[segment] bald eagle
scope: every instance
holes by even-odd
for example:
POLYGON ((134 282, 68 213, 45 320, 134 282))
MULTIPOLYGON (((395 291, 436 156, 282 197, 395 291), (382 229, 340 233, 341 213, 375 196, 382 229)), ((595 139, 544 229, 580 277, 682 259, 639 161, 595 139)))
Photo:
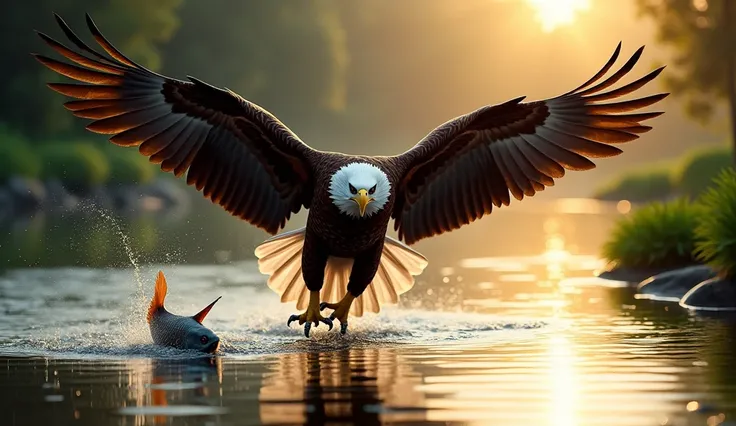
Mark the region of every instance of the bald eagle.
POLYGON ((398 296, 410 289, 428 263, 423 256, 407 246, 425 238, 451 231, 491 213, 494 207, 508 206, 512 197, 521 200, 549 187, 568 170, 589 170, 596 166, 589 158, 611 157, 623 152, 615 144, 631 141, 652 128, 640 123, 658 116, 662 112, 631 112, 665 99, 667 92, 631 100, 599 103, 632 93, 658 76, 663 67, 619 88, 604 92, 631 71, 643 52, 643 46, 613 75, 596 84, 616 62, 621 49, 621 42, 602 69, 582 85, 562 95, 541 101, 523 102, 524 96, 491 106, 485 106, 440 125, 409 150, 399 155, 381 157, 359 156, 314 150, 272 114, 228 89, 218 88, 190 76, 186 82, 157 74, 129 59, 107 40, 87 14, 86 22, 92 36, 109 57, 86 45, 57 14, 56 20, 76 51, 39 32, 44 42, 72 64, 36 54, 36 59, 55 72, 83 83, 49 83, 49 88, 74 99, 63 104, 75 116, 93 120, 86 128, 92 132, 109 135, 112 143, 125 147, 137 147, 140 153, 178 177, 186 173, 186 182, 235 216, 274 235, 302 208, 309 209, 306 227, 274 236, 256 248, 260 271, 269 276, 268 285, 281 296, 281 302, 296 301, 302 315, 291 315, 286 324, 298 319, 308 338, 311 324, 332 326, 336 318, 345 334, 349 314, 360 316, 365 311, 378 312, 382 303, 398 303, 398 296), (391 218, 399 240, 385 235, 391 218), (321 316, 324 309, 333 310, 329 317, 321 316))

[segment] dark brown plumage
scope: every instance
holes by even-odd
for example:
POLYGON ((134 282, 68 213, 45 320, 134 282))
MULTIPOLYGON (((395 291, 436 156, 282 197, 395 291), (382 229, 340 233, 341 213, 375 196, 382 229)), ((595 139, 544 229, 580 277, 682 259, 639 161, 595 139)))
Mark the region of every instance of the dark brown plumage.
POLYGON ((461 227, 491 212, 494 206, 509 205, 512 196, 520 201, 551 185, 568 170, 588 170, 596 166, 589 158, 612 157, 622 152, 615 144, 631 141, 652 128, 641 124, 662 112, 630 113, 664 99, 665 93, 632 100, 601 103, 634 92, 659 75, 662 67, 620 88, 603 92, 629 73, 642 54, 643 46, 614 74, 594 86, 611 68, 620 54, 621 43, 603 68, 582 86, 553 99, 524 103, 522 97, 492 106, 486 106, 440 125, 406 153, 390 157, 364 157, 316 151, 305 144, 272 114, 229 90, 217 88, 190 76, 187 82, 156 74, 127 58, 104 38, 88 15, 88 29, 109 58, 85 45, 57 15, 57 23, 79 51, 73 51, 44 34, 38 33, 49 46, 74 63, 66 63, 40 55, 34 55, 44 66, 84 84, 52 83, 48 87, 75 100, 63 104, 76 116, 93 120, 87 127, 92 132, 111 135, 110 141, 120 146, 135 147, 163 170, 180 176, 186 173, 187 182, 230 213, 275 235, 301 207, 310 208, 303 246, 302 264, 306 286, 315 291, 322 287, 328 257, 354 258, 349 287, 352 294, 359 297, 378 272, 388 274, 380 266, 387 224, 393 218, 400 238, 408 244, 461 227), (358 220, 338 210, 329 192, 330 180, 339 168, 351 163, 371 163, 383 171, 391 185, 390 196, 380 212, 358 220))

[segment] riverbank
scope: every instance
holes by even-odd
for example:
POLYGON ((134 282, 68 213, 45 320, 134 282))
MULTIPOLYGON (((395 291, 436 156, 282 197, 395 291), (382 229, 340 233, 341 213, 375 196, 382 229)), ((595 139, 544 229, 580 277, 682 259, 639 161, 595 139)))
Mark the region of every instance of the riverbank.
POLYGON ((39 212, 56 213, 67 213, 77 211, 85 206, 91 205, 116 213, 131 214, 174 209, 179 210, 188 210, 191 204, 191 199, 184 186, 172 179, 160 178, 144 184, 129 184, 111 183, 104 185, 95 185, 84 188, 70 188, 58 179, 44 180, 19 176, 13 176, 0 186, 0 221, 10 220, 19 216, 28 216, 39 212))

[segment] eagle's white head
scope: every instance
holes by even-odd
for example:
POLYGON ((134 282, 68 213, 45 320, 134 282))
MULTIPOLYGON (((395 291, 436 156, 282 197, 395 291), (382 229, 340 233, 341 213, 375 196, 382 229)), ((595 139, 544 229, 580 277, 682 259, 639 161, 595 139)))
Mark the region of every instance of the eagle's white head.
POLYGON ((390 198, 391 185, 387 176, 381 169, 368 163, 356 162, 345 165, 336 171, 331 178, 329 189, 331 199, 340 212, 356 218, 363 217, 368 217, 380 211, 386 204, 390 198))

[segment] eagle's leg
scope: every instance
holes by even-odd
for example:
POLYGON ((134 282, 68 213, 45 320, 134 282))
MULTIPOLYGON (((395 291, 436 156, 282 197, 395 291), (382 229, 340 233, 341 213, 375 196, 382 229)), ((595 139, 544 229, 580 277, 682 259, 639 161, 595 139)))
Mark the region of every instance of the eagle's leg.
POLYGON ((336 303, 330 303, 324 302, 319 305, 321 311, 327 308, 334 310, 329 318, 339 320, 341 325, 341 333, 345 335, 348 325, 348 317, 350 309, 354 299, 360 296, 367 287, 372 281, 378 269, 383 249, 384 239, 381 239, 377 244, 355 257, 348 284, 346 293, 342 300, 336 303))
POLYGON ((322 302, 319 306, 320 310, 329 309, 334 310, 329 318, 332 319, 338 319, 340 323, 341 334, 345 334, 348 326, 348 316, 352 303, 355 298, 349 290, 340 302, 334 303, 322 302))
POLYGON ((290 316, 287 322, 288 327, 292 321, 298 320, 300 325, 304 324, 304 332, 306 337, 308 338, 312 323, 317 327, 321 321, 322 322, 329 326, 329 330, 331 330, 333 326, 333 322, 331 318, 325 318, 320 313, 319 296, 319 291, 310 291, 310 298, 308 307, 306 311, 300 315, 294 314, 290 316))
POLYGON ((333 326, 333 321, 329 318, 323 317, 320 312, 320 291, 322 287, 324 278, 324 271, 327 264, 328 255, 323 245, 319 243, 318 239, 308 234, 306 235, 302 254, 302 273, 306 286, 310 292, 309 303, 306 311, 300 315, 296 314, 291 315, 287 321, 287 327, 293 321, 299 321, 300 325, 304 324, 304 334, 308 338, 312 323, 317 327, 321 321, 329 326, 330 331, 333 326))

